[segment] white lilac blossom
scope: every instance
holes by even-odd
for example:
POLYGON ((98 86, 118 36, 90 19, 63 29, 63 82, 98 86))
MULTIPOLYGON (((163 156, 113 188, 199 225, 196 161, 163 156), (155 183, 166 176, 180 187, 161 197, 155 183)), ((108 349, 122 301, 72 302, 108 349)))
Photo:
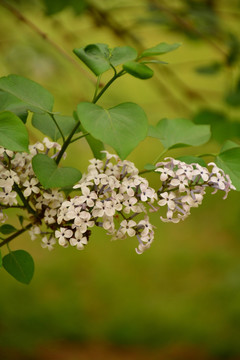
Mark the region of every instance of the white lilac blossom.
POLYGON ((167 217, 165 218, 161 216, 160 219, 165 222, 172 222, 176 223, 186 218, 190 213, 191 207, 198 207, 201 203, 208 187, 214 189, 213 194, 220 190, 225 192, 224 199, 226 198, 230 189, 235 189, 228 175, 226 175, 222 169, 219 169, 215 163, 209 163, 208 166, 212 166, 212 170, 205 167, 203 167, 199 163, 187 164, 179 160, 170 158, 166 158, 165 161, 158 163, 155 171, 160 173, 161 186, 157 193, 159 199, 158 204, 160 207, 167 206, 167 217))
MULTIPOLYGON (((92 159, 88 167, 88 171, 74 187, 80 194, 71 199, 64 201, 61 206, 58 212, 58 225, 73 232, 72 237, 66 240, 73 246, 80 250, 84 248, 88 242, 91 234, 91 229, 95 226, 99 226, 106 230, 108 235, 112 235, 112 239, 122 239, 129 235, 131 237, 136 236, 141 246, 144 242, 149 244, 153 239, 153 227, 148 220, 142 220, 147 210, 147 206, 157 199, 157 194, 149 185, 147 180, 139 175, 138 170, 133 163, 126 160, 121 161, 117 155, 112 155, 106 152, 106 160, 92 159), (138 224, 136 219, 140 217, 138 224), (145 223, 140 222, 145 221, 145 223)), ((58 229, 54 236, 59 237, 58 229)), ((146 247, 146 243, 141 251, 146 247)))
POLYGON ((44 189, 35 176, 32 166, 32 159, 36 154, 43 153, 55 159, 61 149, 61 145, 44 137, 43 143, 39 142, 29 147, 29 153, 17 153, 0 147, 0 222, 4 223, 8 219, 3 210, 13 207, 30 210, 31 214, 29 218, 29 234, 31 239, 42 238, 41 247, 52 250, 57 241, 60 246, 66 247, 70 245, 78 250, 83 250, 89 242, 92 231, 95 226, 101 227, 113 240, 131 238, 137 238, 137 244, 136 251, 139 255, 149 248, 154 239, 154 226, 150 223, 148 213, 166 208, 166 216, 160 216, 161 221, 177 223, 189 216, 192 207, 199 207, 208 188, 212 188, 214 194, 220 190, 225 193, 224 200, 231 189, 235 189, 228 175, 214 163, 209 163, 208 167, 203 167, 197 163, 190 164, 171 158, 166 158, 156 165, 156 172, 160 177, 160 188, 156 191, 150 187, 148 181, 140 175, 138 170, 132 162, 125 160, 120 160, 118 156, 104 151, 106 157, 105 160, 91 159, 87 171, 73 188, 76 192, 74 197, 67 196, 59 189, 44 189))

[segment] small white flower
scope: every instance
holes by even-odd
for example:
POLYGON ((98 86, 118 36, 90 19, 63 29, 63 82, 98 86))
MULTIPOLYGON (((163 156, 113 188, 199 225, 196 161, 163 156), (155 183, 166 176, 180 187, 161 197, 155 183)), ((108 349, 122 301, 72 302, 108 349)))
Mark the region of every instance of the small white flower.
POLYGON ((163 199, 158 201, 158 205, 162 206, 167 205, 170 210, 174 210, 176 205, 175 206, 175 202, 172 200, 176 197, 174 193, 173 192, 167 193, 169 192, 165 192, 161 194, 160 194, 163 199))
POLYGON ((55 237, 57 238, 60 245, 63 246, 66 244, 67 240, 68 239, 72 237, 73 233, 73 231, 67 228, 61 227, 60 226, 60 231, 58 230, 55 231, 55 237))
POLYGON ((136 232, 133 228, 134 227, 137 225, 135 221, 131 220, 127 221, 128 220, 123 220, 120 225, 120 229, 123 234, 127 233, 130 237, 131 237, 135 236, 136 232))
POLYGON ((93 207, 95 203, 95 201, 98 197, 96 193, 93 191, 89 191, 91 190, 87 187, 82 187, 82 196, 79 196, 79 201, 82 203, 86 202, 87 206, 89 207, 93 207))
POLYGON ((178 178, 174 179, 171 180, 170 185, 174 187, 179 187, 179 191, 182 192, 184 192, 186 190, 186 186, 188 186, 188 181, 185 176, 186 175, 180 175, 178 178))
POLYGON ((165 181, 170 177, 174 177, 175 175, 174 171, 166 167, 160 168, 160 167, 155 170, 157 172, 161 172, 160 179, 161 181, 165 181))
POLYGON ((53 244, 54 246, 56 243, 56 239, 52 237, 49 239, 48 240, 47 236, 46 236, 42 238, 42 242, 41 244, 42 248, 48 248, 49 251, 53 250, 54 248, 53 244))
POLYGON ((37 179, 36 178, 32 178, 30 181, 26 180, 23 184, 24 188, 25 186, 26 188, 23 193, 25 197, 26 197, 30 196, 33 191, 37 195, 40 191, 39 187, 38 187, 35 185, 39 183, 37 179))
POLYGON ((55 217, 57 213, 57 210, 53 209, 51 209, 47 208, 44 213, 44 221, 48 224, 52 224, 56 222, 55 217))

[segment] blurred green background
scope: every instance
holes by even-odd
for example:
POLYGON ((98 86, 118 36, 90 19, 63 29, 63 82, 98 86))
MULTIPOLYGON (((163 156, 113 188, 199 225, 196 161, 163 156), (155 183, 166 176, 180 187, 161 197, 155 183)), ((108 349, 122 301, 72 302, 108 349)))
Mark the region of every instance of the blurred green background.
MULTIPOLYGON (((28 286, 20 285, 4 271, 0 272, 1 291, 0 300, 0 360, 17 359, 174 359, 240 359, 240 226, 240 194, 232 192, 224 202, 220 193, 213 196, 208 192, 200 209, 193 209, 191 217, 178 224, 166 224, 161 222, 158 215, 152 214, 152 221, 157 228, 155 240, 150 249, 140 256, 135 253, 136 239, 111 242, 102 230, 94 230, 90 243, 83 252, 58 247, 52 252, 42 249, 38 241, 32 242, 27 235, 13 241, 12 249, 26 249, 34 257, 36 268, 33 282, 28 286)), ((146 81, 125 76, 115 83, 99 102, 107 108, 128 100, 135 102, 144 108, 151 124, 155 124, 162 118, 184 117, 199 123, 212 124, 213 139, 203 147, 169 151, 170 156, 218 152, 225 139, 232 139, 240 144, 240 117, 238 92, 240 44, 240 0, 178 0, 170 1, 150 0, 86 1, 76 0, 10 1, 0 0, 0 76, 13 73, 25 76, 40 83, 55 96, 55 110, 69 116, 80 101, 91 101, 94 91, 94 76, 72 55, 72 49, 92 43, 108 43, 110 47, 130 45, 140 50, 162 42, 182 42, 181 48, 162 57, 169 65, 154 65, 155 77, 146 81)), ((157 139, 146 138, 128 158, 140 169, 156 158, 162 149, 157 139)), ((84 139, 71 146, 64 164, 77 166, 83 173, 92 155, 84 139)), ((42 138, 41 134, 29 124, 29 131, 32 142, 42 138)), ((147 175, 152 187, 158 187, 158 176, 147 175)), ((110 76, 107 72, 102 79, 104 84, 110 76)), ((14 212, 10 212, 14 224, 14 212)))

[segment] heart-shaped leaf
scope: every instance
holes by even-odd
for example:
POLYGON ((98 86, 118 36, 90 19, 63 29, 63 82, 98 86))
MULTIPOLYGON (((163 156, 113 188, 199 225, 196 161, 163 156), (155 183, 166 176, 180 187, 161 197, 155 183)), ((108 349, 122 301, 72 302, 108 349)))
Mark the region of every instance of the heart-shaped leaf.
MULTIPOLYGON (((32 117, 32 125, 42 132, 44 134, 50 137, 53 141, 57 141, 61 136, 61 135, 55 123, 50 115, 46 113, 38 114, 39 113, 34 113, 32 117)), ((75 126, 76 122, 74 118, 70 116, 54 115, 55 120, 61 129, 64 136, 67 136, 75 126)))
POLYGON ((8 254, 3 257, 2 262, 4 269, 12 276, 17 280, 22 283, 27 284, 29 284, 33 276, 34 272, 34 262, 32 256, 27 252, 23 250, 15 250, 17 251, 12 251, 8 254))
POLYGON ((147 118, 143 109, 136 104, 128 102, 129 103, 123 103, 107 110, 95 104, 85 102, 78 104, 77 112, 83 126, 94 138, 98 139, 114 148, 120 157, 122 159, 126 158, 129 153, 146 137, 148 128, 147 118))
POLYGON ((14 114, 8 111, 0 112, 0 145, 10 150, 15 151, 20 151, 28 152, 28 143, 29 145, 28 134, 26 128, 22 122, 20 118, 19 118, 14 114))
POLYGON ((220 168, 224 170, 225 173, 229 175, 233 184, 236 188, 236 190, 240 191, 240 147, 234 147, 236 148, 231 148, 219 154, 216 158, 216 163, 220 168))
POLYGON ((109 56, 110 56, 109 52, 108 45, 104 44, 90 44, 85 47, 84 47, 72 50, 78 57, 81 61, 85 63, 90 70, 97 76, 98 76, 111 68, 109 60, 109 56))
POLYGON ((135 77, 142 79, 148 79, 152 77, 154 73, 152 69, 151 69, 147 66, 145 64, 139 63, 135 61, 129 61, 123 65, 123 69, 128 73, 135 77))
POLYGON ((57 188, 68 187, 73 185, 80 180, 81 176, 81 172, 74 168, 69 167, 65 167, 59 168, 54 160, 44 154, 38 154, 32 158, 32 163, 33 169, 38 179, 45 189, 50 188, 57 188))
POLYGON ((37 109, 43 111, 51 112, 53 107, 54 100, 52 94, 50 93, 44 88, 39 84, 33 81, 21 76, 17 75, 8 75, 10 76, 0 78, 0 89, 4 91, 9 93, 25 103, 29 105, 29 109, 34 111, 37 109))
POLYGON ((151 48, 144 50, 140 56, 138 57, 140 58, 145 57, 149 57, 153 56, 160 55, 170 52, 177 49, 180 45, 181 47, 181 43, 168 44, 164 42, 163 42, 151 48))
POLYGON ((133 60, 137 58, 137 51, 133 48, 129 46, 118 46, 120 47, 115 47, 112 51, 110 59, 110 63, 114 66, 115 66, 126 63, 127 62, 133 60))
POLYGON ((190 121, 185 119, 161 119, 155 127, 150 125, 148 135, 159 139, 163 145, 165 149, 170 149, 179 147, 192 146, 198 146, 203 144, 207 142, 210 138, 211 134, 209 125, 196 125, 190 121))

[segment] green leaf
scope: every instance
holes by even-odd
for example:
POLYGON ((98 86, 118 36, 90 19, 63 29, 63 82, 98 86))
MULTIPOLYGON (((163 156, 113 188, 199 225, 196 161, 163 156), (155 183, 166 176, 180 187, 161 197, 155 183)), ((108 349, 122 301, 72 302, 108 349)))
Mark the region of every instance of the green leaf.
POLYGON ((231 179, 233 184, 236 188, 236 190, 240 191, 240 147, 235 147, 237 148, 232 148, 221 153, 216 157, 216 163, 220 168, 224 170, 225 173, 229 175, 231 179))
POLYGON ((133 61, 129 61, 123 65, 123 69, 128 73, 135 77, 142 79, 148 79, 152 77, 154 73, 152 69, 145 65, 144 64, 133 61))
POLYGON ((110 55, 109 52, 108 45, 104 44, 91 44, 84 47, 72 50, 78 57, 81 61, 85 63, 90 70, 97 76, 98 76, 111 68, 109 60, 110 55))
POLYGON ((232 128, 236 125, 234 123, 229 121, 228 118, 224 112, 218 111, 210 109, 201 109, 198 113, 194 115, 193 120, 194 124, 209 124, 211 127, 212 137, 220 143, 222 144, 225 140, 230 138, 237 132, 232 128))
POLYGON ((1 226, 0 227, 0 233, 5 234, 3 235, 10 234, 17 231, 17 229, 13 226, 9 224, 5 224, 1 226))
POLYGON ((240 147, 240 145, 230 140, 227 140, 223 145, 220 151, 220 153, 224 152, 224 151, 235 148, 240 147))
POLYGON ((26 123, 27 118, 28 114, 27 105, 23 102, 14 96, 9 93, 0 90, 0 111, 2 111, 7 110, 12 112, 19 117, 20 117, 23 122, 26 123))
POLYGON ((169 63, 164 61, 158 60, 144 60, 146 61, 141 61, 141 64, 167 64, 169 63))
MULTIPOLYGON (((32 117, 32 125, 39 130, 44 134, 51 138, 53 141, 57 141, 61 136, 61 135, 51 116, 49 114, 45 113, 40 114, 36 113, 34 113, 32 117)), ((69 135, 72 130, 76 124, 76 122, 74 118, 70 116, 54 115, 54 117, 59 126, 62 131, 63 135, 65 136, 69 135)))
POLYGON ((133 60, 137 58, 137 51, 133 48, 129 46, 122 46, 118 47, 115 47, 112 51, 110 59, 110 62, 114 67, 118 65, 123 64, 129 61, 133 60))
POLYGON ((204 75, 214 75, 218 73, 219 73, 223 66, 221 63, 217 62, 213 62, 213 63, 206 65, 196 67, 195 70, 198 73, 204 75))
POLYGON ((201 158, 196 156, 187 155, 185 156, 181 156, 177 158, 177 159, 186 163, 189 164, 197 163, 202 166, 205 167, 207 166, 206 162, 201 158))
POLYGON ((149 170, 151 171, 156 169, 156 166, 152 164, 148 163, 144 166, 144 169, 149 170))
POLYGON ((87 137, 86 135, 86 140, 88 143, 90 147, 95 158, 100 159, 104 159, 105 157, 105 153, 100 152, 106 149, 104 147, 103 142, 96 139, 90 135, 88 135, 87 137))
POLYGON ((78 105, 77 112, 83 126, 94 138, 98 139, 114 148, 120 157, 122 159, 126 158, 129 153, 146 137, 148 127, 147 118, 142 108, 135 104, 130 102, 121 104, 107 110, 95 104, 84 102, 78 105))
POLYGON ((29 145, 28 134, 26 128, 22 122, 20 118, 19 118, 14 114, 8 111, 0 112, 0 145, 10 150, 15 151, 20 151, 28 152, 28 143, 29 145))
POLYGON ((32 256, 27 252, 23 250, 15 250, 17 251, 12 251, 8 254, 3 257, 2 262, 4 269, 12 276, 18 281, 25 284, 29 284, 33 276, 34 272, 34 262, 32 256))
POLYGON ((226 103, 231 106, 233 107, 237 107, 240 106, 240 78, 237 83, 236 88, 230 91, 227 95, 225 99, 226 103))
POLYGON ((0 252, 0 267, 2 267, 2 262, 1 249, 0 252))
POLYGON ((52 111, 53 105, 54 100, 52 94, 50 93, 39 84, 33 81, 21 76, 17 75, 8 75, 10 76, 0 78, 0 90, 2 90, 9 93, 25 103, 29 105, 28 108, 29 110, 36 111, 36 109, 47 112, 52 111))
POLYGON ((159 139, 163 145, 165 149, 169 149, 188 146, 198 146, 203 144, 207 142, 210 138, 211 134, 209 125, 194 125, 191 121, 184 119, 161 119, 155 127, 153 126, 149 126, 148 136, 154 137, 159 139))
POLYGON ((168 44, 164 42, 163 42, 151 48, 144 50, 140 56, 139 55, 139 59, 145 57, 149 57, 159 55, 160 55, 176 50, 180 45, 181 47, 181 43, 168 44))
POLYGON ((59 168, 54 160, 44 154, 38 154, 32 158, 32 163, 33 169, 38 179, 45 189, 52 188, 59 188, 71 186, 75 184, 81 177, 81 172, 74 168, 69 167, 65 167, 59 168))

